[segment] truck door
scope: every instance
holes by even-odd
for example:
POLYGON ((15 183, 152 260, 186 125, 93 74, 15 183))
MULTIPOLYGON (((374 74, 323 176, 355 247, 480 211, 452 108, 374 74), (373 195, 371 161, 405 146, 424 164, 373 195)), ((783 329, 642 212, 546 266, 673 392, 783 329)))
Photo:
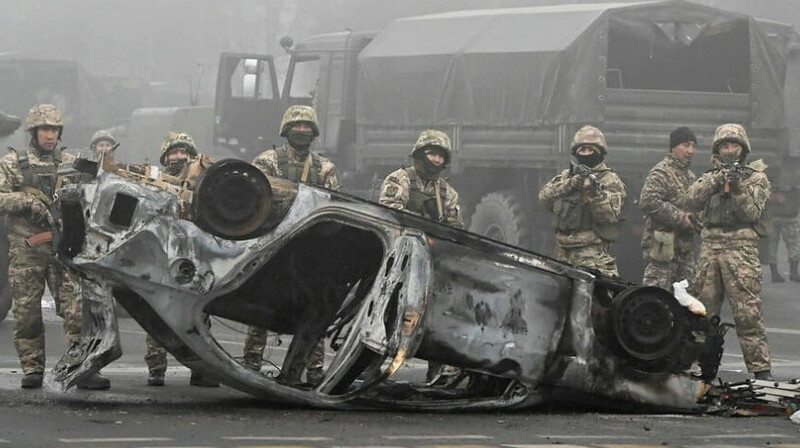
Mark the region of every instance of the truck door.
POLYGON ((287 81, 283 89, 283 98, 287 99, 289 104, 300 104, 309 105, 315 108, 320 126, 320 135, 316 142, 316 148, 330 156, 337 152, 344 104, 345 77, 345 51, 327 51, 323 52, 296 53, 292 59, 287 74, 287 81))
POLYGON ((223 53, 220 58, 214 113, 214 141, 216 146, 223 146, 232 151, 231 155, 250 161, 259 153, 269 146, 281 144, 278 125, 286 106, 279 93, 274 62, 272 56, 251 54, 223 53))

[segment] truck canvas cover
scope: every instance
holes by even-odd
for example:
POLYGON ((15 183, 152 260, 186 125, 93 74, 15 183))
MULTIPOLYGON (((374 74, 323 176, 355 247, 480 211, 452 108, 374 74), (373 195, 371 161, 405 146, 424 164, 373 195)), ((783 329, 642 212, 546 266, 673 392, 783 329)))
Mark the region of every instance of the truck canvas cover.
POLYGON ((681 1, 634 4, 611 3, 464 11, 395 20, 371 42, 360 55, 359 123, 367 124, 437 126, 455 124, 502 126, 533 126, 602 121, 607 89, 625 89, 750 94, 752 107, 751 128, 780 128, 783 111, 783 85, 788 43, 797 38, 790 26, 759 21, 749 16, 681 1))

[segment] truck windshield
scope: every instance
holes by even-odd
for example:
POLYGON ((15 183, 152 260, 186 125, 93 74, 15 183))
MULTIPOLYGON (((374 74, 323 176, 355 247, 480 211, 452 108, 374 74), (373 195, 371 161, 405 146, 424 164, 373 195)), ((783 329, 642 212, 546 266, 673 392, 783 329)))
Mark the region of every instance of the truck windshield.
POLYGON ((320 69, 320 59, 315 57, 309 58, 298 59, 295 63, 293 75, 291 82, 289 93, 290 98, 297 99, 303 99, 312 100, 318 89, 320 69))
POLYGON ((237 65, 231 76, 231 97, 243 97, 259 99, 273 99, 272 81, 268 61, 252 58, 244 58, 239 60, 237 65))

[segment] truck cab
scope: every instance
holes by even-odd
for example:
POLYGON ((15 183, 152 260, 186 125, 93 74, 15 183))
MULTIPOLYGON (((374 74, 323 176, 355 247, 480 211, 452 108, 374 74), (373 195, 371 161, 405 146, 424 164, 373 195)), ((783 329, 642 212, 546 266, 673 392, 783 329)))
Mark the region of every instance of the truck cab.
POLYGON ((225 53, 221 55, 215 107, 214 140, 216 145, 227 146, 244 159, 251 160, 267 147, 282 145, 278 127, 283 113, 289 105, 302 104, 315 107, 320 121, 320 135, 316 143, 316 150, 334 159, 339 167, 345 169, 353 164, 353 157, 344 150, 354 145, 355 136, 357 55, 372 38, 374 33, 340 32, 315 36, 300 42, 292 48, 290 42, 286 45, 290 58, 284 73, 280 72, 272 56, 251 54, 225 53))

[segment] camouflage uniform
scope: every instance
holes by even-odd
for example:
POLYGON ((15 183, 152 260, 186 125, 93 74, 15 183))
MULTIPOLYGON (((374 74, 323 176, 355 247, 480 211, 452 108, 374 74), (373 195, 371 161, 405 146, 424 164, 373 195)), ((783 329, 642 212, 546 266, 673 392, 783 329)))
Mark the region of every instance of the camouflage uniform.
POLYGON ((745 159, 750 150, 750 145, 744 128, 737 124, 725 124, 717 128, 712 146, 714 168, 706 172, 689 188, 687 202, 688 209, 702 213, 701 249, 696 278, 691 287, 706 307, 710 315, 719 315, 723 298, 727 298, 732 308, 736 331, 748 370, 752 372, 769 372, 771 364, 760 297, 762 277, 758 251, 759 233, 764 233, 762 218, 770 192, 770 184, 764 172, 765 165, 759 160, 749 164, 748 175, 739 181, 739 189, 732 187, 726 192, 726 177, 730 171, 721 165, 723 161, 719 153, 719 146, 726 142, 736 142, 742 146, 741 161, 745 159))
POLYGON ((92 152, 94 156, 97 156, 97 146, 101 141, 105 141, 113 145, 117 145, 117 141, 111 132, 104 130, 99 130, 94 133, 90 141, 89 148, 92 152))
MULTIPOLYGON (((74 157, 62 152, 59 147, 50 152, 36 148, 33 137, 30 146, 25 152, 12 151, 0 161, 0 213, 7 216, 9 247, 9 278, 13 303, 14 325, 14 342, 24 374, 42 374, 45 367, 45 345, 41 306, 41 300, 46 282, 54 297, 57 314, 64 319, 63 326, 68 346, 78 341, 81 331, 81 310, 79 298, 79 283, 74 273, 61 264, 53 254, 52 242, 44 242, 37 245, 29 245, 27 238, 50 231, 52 226, 45 217, 49 212, 45 211, 51 204, 57 168, 60 163, 71 161, 74 157)), ((40 105, 31 109, 27 122, 27 129, 33 133, 42 125, 63 127, 61 116, 57 109, 50 105, 40 105)))
POLYGON ((683 228, 681 225, 687 215, 686 204, 686 192, 697 177, 684 163, 672 154, 668 154, 664 159, 653 167, 646 178, 640 195, 639 204, 646 216, 645 228, 642 239, 643 258, 646 263, 642 285, 657 286, 672 292, 672 283, 685 279, 692 281, 694 277, 694 236, 696 232, 693 228, 683 228))
MULTIPOLYGON (((414 160, 414 167, 399 169, 389 174, 382 183, 379 203, 394 209, 407 211, 456 228, 464 228, 458 193, 449 183, 437 175, 423 174, 425 170, 426 156, 424 152, 429 147, 442 148, 445 152, 445 159, 442 169, 450 163, 452 150, 450 139, 444 132, 433 130, 426 130, 421 132, 413 147, 410 155, 414 160)), ((426 376, 428 382, 440 381, 448 382, 447 378, 457 378, 460 374, 459 368, 430 361, 426 376)))
POLYGON ((256 157, 253 161, 253 165, 269 176, 282 178, 298 182, 302 182, 336 191, 340 190, 340 185, 335 172, 335 164, 329 160, 312 152, 307 156, 301 155, 286 142, 282 147, 265 151, 256 157), (301 180, 305 164, 309 159, 309 155, 311 160, 307 180, 301 180))
MULTIPOLYGON (((335 172, 336 168, 334 163, 323 157, 311 151, 299 151, 287 142, 280 148, 275 148, 264 151, 253 160, 253 164, 268 176, 283 178, 295 182, 300 182, 336 191, 341 188, 335 172)), ((244 346, 244 365, 253 370, 260 370, 267 337, 267 330, 249 325, 244 346)), ((285 138, 292 125, 301 122, 310 123, 314 137, 319 135, 318 121, 314 109, 308 106, 290 106, 284 114, 280 127, 280 135, 285 138)), ((307 370, 321 370, 324 364, 324 340, 320 340, 311 354, 307 363, 307 370)))
MULTIPOLYGON (((402 168, 390 173, 383 181, 379 200, 381 204, 395 209, 408 211, 447 225, 458 228, 464 228, 458 193, 448 182, 437 175, 431 178, 420 173, 418 164, 415 160, 415 167, 402 168)), ((449 163, 451 148, 450 139, 444 132, 433 130, 426 130, 421 133, 412 150, 411 156, 416 158, 419 151, 428 146, 433 146, 445 149, 447 154, 445 166, 449 163)))
POLYGON ((787 249, 790 268, 791 280, 800 281, 797 270, 800 259, 800 223, 797 216, 800 212, 800 191, 795 187, 774 187, 769 202, 769 206, 772 222, 771 232, 769 236, 769 247, 767 261, 772 268, 773 281, 786 281, 778 275, 777 264, 777 250, 782 237, 787 249), (776 280, 777 276, 781 280, 776 280))
MULTIPOLYGON (((573 176, 572 168, 564 170, 545 185, 539 193, 539 199, 544 206, 554 213, 553 221, 556 232, 556 241, 559 247, 562 259, 572 264, 594 269, 607 276, 619 276, 615 258, 609 252, 611 242, 615 240, 618 233, 623 204, 627 195, 626 187, 621 180, 603 161, 591 168, 602 187, 602 192, 588 192, 580 188, 574 188, 570 180, 573 176)), ((604 155, 607 151, 607 146, 604 136, 600 130, 591 126, 584 126, 574 136, 571 151, 573 155, 581 146, 590 145, 597 147, 604 155)))
MULTIPOLYGON (((186 188, 193 189, 197 181, 202 174, 213 162, 210 158, 198 154, 195 144, 192 138, 187 133, 174 131, 167 134, 162 143, 160 161, 169 175, 176 177, 186 188), (171 166, 167 160, 170 150, 178 146, 187 151, 191 157, 183 167, 171 166)), ((149 334, 146 335, 146 350, 144 358, 150 373, 147 384, 154 385, 163 385, 163 378, 167 365, 167 350, 149 334)), ((219 384, 215 381, 203 379, 197 372, 192 371, 190 382, 191 385, 214 386, 219 384)), ((205 319, 206 324, 211 325, 206 314, 205 319)))

